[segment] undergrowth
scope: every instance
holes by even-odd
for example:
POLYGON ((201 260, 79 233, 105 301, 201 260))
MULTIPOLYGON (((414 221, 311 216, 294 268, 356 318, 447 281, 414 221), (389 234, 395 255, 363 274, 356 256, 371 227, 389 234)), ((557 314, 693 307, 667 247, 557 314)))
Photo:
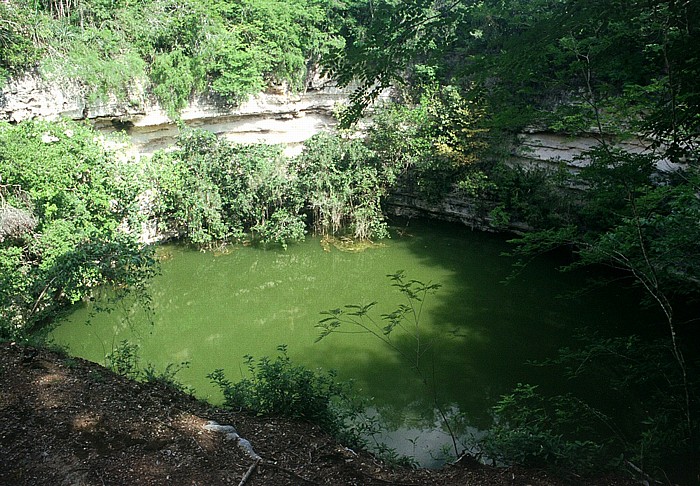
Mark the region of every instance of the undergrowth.
POLYGON ((106 367, 118 374, 134 380, 161 384, 189 394, 195 392, 192 388, 180 382, 176 376, 180 371, 189 367, 189 362, 174 363, 170 363, 162 370, 157 369, 155 365, 149 362, 145 366, 141 366, 141 359, 139 355, 139 346, 124 339, 109 353, 105 357, 105 361, 106 367))

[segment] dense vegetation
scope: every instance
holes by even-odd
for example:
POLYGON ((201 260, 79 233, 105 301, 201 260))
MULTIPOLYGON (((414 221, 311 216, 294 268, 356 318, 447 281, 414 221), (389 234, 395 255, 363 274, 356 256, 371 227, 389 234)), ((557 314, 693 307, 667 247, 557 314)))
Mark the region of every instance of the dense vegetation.
POLYGON ((304 152, 293 160, 283 156, 280 147, 262 145, 242 146, 219 139, 211 133, 183 128, 176 150, 158 153, 146 162, 127 162, 106 151, 95 130, 74 122, 51 123, 29 122, 16 125, 0 125, 0 269, 0 336, 5 339, 25 339, 60 315, 63 309, 83 299, 99 299, 95 291, 112 289, 110 300, 118 300, 133 291, 146 300, 141 287, 156 270, 151 249, 139 241, 146 220, 158 222, 158 233, 204 248, 246 240, 266 246, 287 244, 303 238, 308 230, 330 237, 344 235, 360 239, 380 238, 388 235, 380 204, 395 176, 395 166, 375 156, 362 142, 338 135, 323 134, 308 141, 304 152))
POLYGON ((128 100, 137 85, 150 85, 153 92, 173 115, 186 104, 191 94, 208 90, 233 103, 261 90, 270 82, 285 83, 294 90, 303 89, 308 65, 313 65, 331 46, 340 42, 335 32, 341 17, 332 1, 281 1, 277 0, 230 2, 215 0, 157 0, 104 2, 100 0, 13 0, 0 5, 0 78, 37 66, 43 76, 56 81, 72 80, 81 84, 87 95, 93 98, 115 96, 128 100))
POLYGON ((124 228, 138 226, 141 217, 138 212, 139 183, 131 165, 119 162, 95 141, 95 132, 90 128, 74 123, 48 123, 38 122, 13 126, 0 124, 0 338, 5 339, 25 339, 51 322, 67 307, 83 299, 95 299, 97 290, 111 288, 109 300, 114 301, 129 293, 136 293, 143 297, 142 286, 155 271, 151 250, 138 242, 138 234, 127 232, 124 228))
POLYGON ((580 156, 588 165, 582 170, 513 170, 500 163, 501 153, 470 165, 467 175, 482 172, 481 183, 472 189, 497 201, 491 215, 498 225, 514 220, 527 222, 533 231, 516 241, 516 252, 524 261, 559 245, 576 250, 573 266, 603 264, 612 267, 642 289, 643 303, 660 316, 658 329, 639 329, 641 336, 589 337, 579 350, 563 350, 559 362, 567 365, 573 378, 599 379, 606 392, 634 398, 640 407, 630 414, 630 424, 614 423, 576 397, 546 397, 526 385, 506 396, 495 410, 500 421, 486 444, 489 454, 534 465, 552 463, 568 469, 589 470, 604 466, 638 468, 658 475, 671 456, 685 456, 688 475, 697 474, 700 404, 696 336, 700 245, 699 169, 700 117, 700 62, 696 47, 700 42, 700 6, 697 2, 566 0, 455 2, 383 2, 381 15, 367 16, 343 34, 349 42, 330 59, 331 70, 342 80, 365 79, 345 117, 351 122, 384 86, 405 81, 409 99, 416 101, 415 89, 429 81, 452 87, 484 108, 481 127, 489 128, 491 141, 528 125, 575 135, 585 133, 598 139, 598 144, 580 156), (627 153, 618 143, 636 137, 649 148, 642 154, 627 153), (596 422, 606 431, 602 433, 587 426, 596 422))
POLYGON ((280 147, 260 145, 243 146, 220 140, 208 132, 185 130, 179 139, 177 151, 157 154, 149 164, 158 197, 153 207, 162 232, 175 234, 194 244, 203 246, 238 241, 248 237, 265 245, 282 245, 303 238, 309 227, 318 234, 332 236, 346 234, 359 239, 380 238, 386 236, 386 227, 379 203, 395 177, 393 165, 385 164, 359 141, 339 135, 321 134, 307 141, 303 153, 294 159, 284 158, 280 147))
POLYGON ((533 231, 517 240, 514 252, 523 261, 558 246, 573 250, 573 266, 604 264, 639 287, 643 303, 660 316, 657 329, 640 329, 639 336, 588 337, 578 350, 563 350, 558 361, 570 369, 572 378, 598 380, 608 393, 634 398, 637 404, 627 424, 615 424, 577 397, 545 397, 527 383, 503 398, 495 410, 499 422, 484 446, 491 456, 533 465, 551 464, 584 472, 609 467, 637 468, 661 477, 668 458, 683 457, 691 474, 697 474, 700 433, 699 353, 695 341, 700 275, 700 55, 700 4, 691 1, 651 0, 487 0, 480 2, 393 1, 159 0, 116 1, 12 0, 0 3, 0 78, 37 68, 47 79, 77 79, 89 97, 117 96, 128 99, 136 83, 149 87, 174 118, 193 93, 210 91, 234 103, 274 82, 301 89, 316 62, 341 83, 360 82, 342 119, 350 125, 386 86, 396 86, 397 102, 376 113, 363 141, 337 134, 315 137, 298 159, 287 160, 276 147, 239 147, 200 132, 183 130, 177 151, 159 154, 146 166, 121 163, 101 149, 92 132, 82 125, 31 123, 0 128, 0 330, 4 339, 29 336, 73 302, 94 296, 94 290, 110 283, 119 299, 125 291, 137 290, 154 270, 149 250, 136 242, 141 217, 137 201, 148 206, 163 230, 203 246, 249 238, 264 244, 287 244, 311 229, 327 235, 345 231, 361 239, 385 235, 380 201, 396 183, 434 200, 453 190, 478 199, 497 228, 524 221, 533 231), (595 137, 599 144, 580 156, 588 164, 583 170, 515 169, 506 164, 513 134, 527 126, 595 137), (626 153, 619 143, 633 137, 648 147, 644 153, 626 153))

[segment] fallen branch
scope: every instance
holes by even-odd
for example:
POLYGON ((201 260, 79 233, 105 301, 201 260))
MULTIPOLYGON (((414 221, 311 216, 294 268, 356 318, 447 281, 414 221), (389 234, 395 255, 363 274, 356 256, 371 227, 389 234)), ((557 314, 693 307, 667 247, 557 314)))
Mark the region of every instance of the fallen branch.
POLYGON ((251 458, 256 461, 262 461, 262 458, 253 450, 251 443, 247 440, 239 436, 239 435, 233 426, 227 425, 221 425, 214 421, 210 421, 202 427, 206 430, 223 433, 226 439, 235 441, 239 447, 241 449, 251 458))
POLYGON ((253 473, 254 471, 260 463, 262 459, 258 459, 254 461, 254 462, 249 468, 246 473, 241 480, 239 484, 239 486, 244 486, 247 481, 253 473))
POLYGON ((625 464, 636 472, 644 479, 643 483, 647 485, 652 484, 663 484, 659 481, 655 480, 640 468, 628 460, 625 460, 625 464))
POLYGON ((271 461, 265 460, 255 452, 250 442, 239 435, 234 427, 229 425, 221 425, 214 421, 210 421, 202 427, 206 430, 225 434, 225 439, 235 441, 240 449, 255 461, 250 467, 238 486, 243 486, 250 477, 254 471, 261 463, 285 472, 304 482, 311 484, 318 484, 313 481, 309 480, 286 468, 282 467, 271 461))

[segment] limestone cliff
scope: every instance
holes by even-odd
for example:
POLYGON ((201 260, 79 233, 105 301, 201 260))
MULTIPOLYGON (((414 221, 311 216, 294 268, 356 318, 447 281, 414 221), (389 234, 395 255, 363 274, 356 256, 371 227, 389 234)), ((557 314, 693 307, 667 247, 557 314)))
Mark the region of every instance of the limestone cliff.
MULTIPOLYGON (((90 121, 101 132, 125 131, 129 138, 125 150, 128 155, 136 158, 172 146, 178 133, 176 125, 143 86, 135 84, 123 99, 90 100, 78 84, 51 84, 34 73, 18 79, 10 80, 0 92, 0 121, 18 122, 31 119, 53 120, 61 118, 90 121)), ((211 94, 194 97, 181 114, 182 121, 190 126, 205 129, 225 138, 240 143, 254 143, 259 142, 285 145, 288 156, 298 154, 304 141, 319 132, 333 127, 337 122, 334 116, 336 106, 348 101, 350 89, 340 89, 327 80, 314 78, 304 93, 291 93, 282 86, 272 87, 239 105, 232 105, 211 94)), ((544 131, 531 130, 519 134, 509 151, 510 163, 538 167, 564 164, 570 171, 576 171, 587 162, 580 154, 599 143, 595 136, 572 137, 544 131)), ((389 201, 388 209, 395 214, 424 216, 462 222, 475 228, 490 229, 491 225, 485 206, 458 194, 445 195, 441 202, 424 201, 407 191, 397 191, 389 201)), ((631 140, 620 145, 624 149, 637 154, 649 150, 643 141, 631 140)), ((524 226, 513 223, 511 230, 522 231, 524 226)), ((672 168, 666 161, 661 161, 660 169, 672 168)))
MULTIPOLYGON (((130 87, 128 95, 123 99, 89 100, 78 83, 57 85, 46 81, 36 74, 30 74, 20 78, 10 80, 0 92, 0 121, 19 122, 32 119, 54 120, 61 118, 91 121, 99 131, 108 132, 124 130, 130 138, 132 155, 149 154, 172 145, 178 129, 153 97, 140 84, 130 87)), ((327 129, 337 123, 332 113, 337 104, 347 101, 349 91, 340 89, 326 80, 315 79, 304 93, 292 93, 282 87, 273 87, 239 105, 232 105, 213 95, 195 96, 181 114, 182 121, 190 126, 206 129, 233 141, 244 143, 261 142, 287 145, 287 153, 293 154, 299 150, 303 141, 322 130, 327 129)))

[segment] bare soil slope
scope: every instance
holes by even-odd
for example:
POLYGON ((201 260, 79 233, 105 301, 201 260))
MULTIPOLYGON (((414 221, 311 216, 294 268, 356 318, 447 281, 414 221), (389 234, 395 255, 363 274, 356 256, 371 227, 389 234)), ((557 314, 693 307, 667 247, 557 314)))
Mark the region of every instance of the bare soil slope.
MULTIPOLYGON (((366 453, 356 453, 342 446, 313 425, 274 418, 261 418, 216 408, 166 386, 131 381, 93 363, 76 358, 69 358, 44 349, 24 348, 6 343, 0 346, 0 485, 209 485, 239 484, 252 468, 245 485, 387 485, 557 485, 566 483, 542 472, 505 468, 495 469, 464 460, 457 465, 437 471, 388 468, 366 453), (202 427, 210 420, 235 427, 240 435, 248 440, 263 460, 254 468, 255 461, 221 433, 206 430, 202 427)), ((604 479, 582 484, 635 484, 622 480, 604 479)))

